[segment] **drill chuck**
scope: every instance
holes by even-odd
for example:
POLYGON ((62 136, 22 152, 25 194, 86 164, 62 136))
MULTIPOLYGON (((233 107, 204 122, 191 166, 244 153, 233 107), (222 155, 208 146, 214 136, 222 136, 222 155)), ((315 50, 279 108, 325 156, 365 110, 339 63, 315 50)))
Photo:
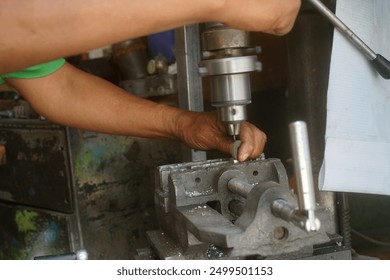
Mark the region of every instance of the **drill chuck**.
POLYGON ((250 72, 261 70, 261 65, 255 54, 259 52, 260 48, 251 48, 249 45, 249 35, 246 31, 235 30, 219 24, 209 25, 209 27, 203 33, 203 59, 201 63, 201 73, 210 77, 211 105, 217 109, 219 120, 225 124, 227 134, 234 137, 240 134, 240 123, 247 119, 246 105, 251 104, 250 72))

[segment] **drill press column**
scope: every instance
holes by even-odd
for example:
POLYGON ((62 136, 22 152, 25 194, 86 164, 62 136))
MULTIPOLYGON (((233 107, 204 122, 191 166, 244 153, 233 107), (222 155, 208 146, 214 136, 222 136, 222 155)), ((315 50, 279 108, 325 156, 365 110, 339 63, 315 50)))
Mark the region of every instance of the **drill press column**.
POLYGON ((205 27, 202 37, 203 58, 201 65, 200 72, 205 75, 210 76, 211 105, 217 108, 219 118, 225 125, 227 134, 236 139, 240 132, 240 123, 247 119, 246 107, 251 101, 251 94, 249 73, 256 70, 261 71, 261 64, 257 60, 256 54, 260 52, 260 47, 250 47, 249 42, 249 32, 232 29, 219 23, 208 23, 205 27))

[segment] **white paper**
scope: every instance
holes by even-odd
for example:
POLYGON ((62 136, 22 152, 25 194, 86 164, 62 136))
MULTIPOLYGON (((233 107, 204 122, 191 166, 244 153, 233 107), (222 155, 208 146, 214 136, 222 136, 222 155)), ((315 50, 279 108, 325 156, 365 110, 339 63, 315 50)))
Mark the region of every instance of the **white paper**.
MULTIPOLYGON (((328 92, 326 137, 325 156, 319 179, 319 186, 321 190, 385 194, 390 195, 390 80, 383 79, 373 68, 364 55, 335 29, 331 62, 328 92)), ((390 0, 337 0, 336 15, 373 50, 390 60, 390 0)))

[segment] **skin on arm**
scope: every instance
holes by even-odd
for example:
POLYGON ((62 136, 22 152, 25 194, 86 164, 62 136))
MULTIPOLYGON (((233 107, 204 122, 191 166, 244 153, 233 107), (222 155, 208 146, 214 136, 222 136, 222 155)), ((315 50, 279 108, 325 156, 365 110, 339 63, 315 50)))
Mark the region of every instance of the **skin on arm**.
POLYGON ((112 0, 108 1, 94 0, 0 0, 0 24, 5 28, 0 28, 0 75, 16 71, 61 57, 66 57, 84 52, 92 49, 132 38, 136 38, 161 31, 176 28, 188 24, 213 21, 224 23, 234 28, 252 31, 260 31, 280 35, 284 34, 291 29, 300 6, 301 0, 158 0, 112 0))
MULTIPOLYGON (((37 112, 53 122, 72 127, 111 134, 152 138, 178 140, 183 142, 192 148, 204 150, 216 149, 230 155, 232 150, 232 139, 226 135, 225 127, 219 122, 215 113, 204 113, 184 111, 177 108, 139 98, 100 78, 84 72, 66 63, 59 70, 47 76, 34 79, 6 79, 8 83, 18 90, 37 112)), ((240 161, 258 157, 263 150, 266 139, 265 134, 251 124, 246 122, 242 124, 240 137, 243 142, 240 148, 238 157, 240 161)))

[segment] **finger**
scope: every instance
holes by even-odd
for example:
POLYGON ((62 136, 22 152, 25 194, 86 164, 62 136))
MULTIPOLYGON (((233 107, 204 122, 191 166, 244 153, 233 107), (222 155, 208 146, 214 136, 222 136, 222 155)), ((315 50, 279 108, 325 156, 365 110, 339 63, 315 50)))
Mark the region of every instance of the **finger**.
POLYGON ((267 140, 267 136, 266 135, 263 131, 257 130, 254 133, 254 147, 251 154, 250 154, 249 158, 252 159, 258 158, 264 150, 265 144, 267 140))
POLYGON ((242 140, 242 144, 239 149, 238 161, 242 162, 246 160, 258 158, 262 152, 263 152, 266 140, 266 136, 264 132, 261 131, 254 126, 248 123, 243 123, 240 138, 242 140))

